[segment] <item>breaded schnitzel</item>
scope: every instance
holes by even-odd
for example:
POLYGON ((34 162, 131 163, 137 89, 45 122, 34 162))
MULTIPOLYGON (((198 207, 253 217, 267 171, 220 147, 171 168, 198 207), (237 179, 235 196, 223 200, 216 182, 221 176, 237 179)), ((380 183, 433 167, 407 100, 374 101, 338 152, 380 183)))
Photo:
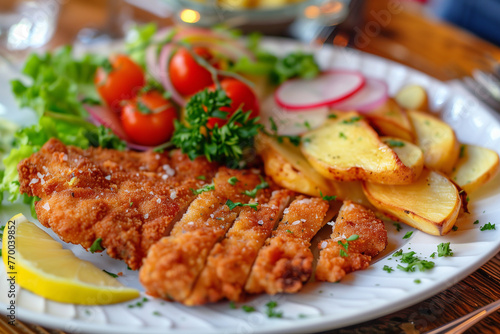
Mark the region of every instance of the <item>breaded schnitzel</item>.
POLYGON ((140 280, 150 295, 183 302, 189 295, 198 276, 203 269, 207 258, 214 245, 222 239, 240 213, 243 206, 229 207, 227 201, 244 204, 248 203, 251 198, 243 192, 250 191, 256 188, 261 182, 258 174, 253 173, 249 170, 234 170, 226 168, 220 168, 213 181, 213 189, 202 193, 193 201, 182 218, 175 226, 170 236, 162 238, 158 243, 152 246, 140 272, 140 280))
POLYGON ((358 204, 349 201, 345 201, 340 210, 333 229, 330 240, 325 240, 318 245, 321 250, 316 270, 316 279, 320 281, 336 282, 343 278, 347 273, 367 268, 372 258, 377 255, 387 247, 387 233, 384 223, 379 219, 375 215, 372 211, 358 204), (356 240, 350 241, 345 241, 350 237, 355 235, 359 236, 356 240))
POLYGON ((220 300, 224 298, 235 301, 241 301, 244 287, 257 254, 281 217, 283 211, 288 205, 294 193, 288 190, 270 191, 273 189, 267 189, 254 201, 259 203, 257 211, 250 208, 244 208, 224 239, 213 248, 210 254, 205 267, 199 277, 190 295, 184 302, 188 305, 199 305, 220 300))
POLYGON ((265 246, 261 249, 253 266, 245 288, 248 293, 258 293, 265 292, 269 294, 274 294, 283 292, 292 293, 299 291, 312 274, 313 255, 310 249, 310 241, 325 223, 324 219, 329 207, 328 202, 320 198, 310 198, 299 196, 285 209, 283 217, 272 237, 267 240, 265 246))
POLYGON ((96 148, 91 148, 84 150, 70 146, 66 146, 56 139, 51 139, 36 153, 21 162, 18 166, 21 193, 41 197, 40 201, 36 203, 36 210, 39 221, 45 226, 53 229, 63 241, 81 245, 87 249, 100 237, 101 243, 111 257, 122 259, 133 269, 138 269, 150 246, 169 233, 173 224, 179 219, 196 196, 191 189, 197 189, 210 182, 217 169, 216 165, 201 158, 192 161, 178 151, 167 153, 119 151, 96 148), (199 180, 198 176, 204 176, 204 180, 199 180))

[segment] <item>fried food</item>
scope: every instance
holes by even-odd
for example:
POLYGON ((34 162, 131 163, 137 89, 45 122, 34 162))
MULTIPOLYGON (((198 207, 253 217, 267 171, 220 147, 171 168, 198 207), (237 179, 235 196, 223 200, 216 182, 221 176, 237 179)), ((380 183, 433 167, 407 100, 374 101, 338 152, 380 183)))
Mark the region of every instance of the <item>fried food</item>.
POLYGON ((152 246, 140 272, 140 280, 150 295, 182 302, 189 296, 198 276, 204 268, 208 255, 217 242, 222 239, 237 217, 242 208, 240 205, 231 209, 226 204, 228 200, 245 204, 252 198, 243 192, 252 190, 261 183, 259 175, 247 170, 233 170, 225 168, 221 168, 214 179, 214 190, 203 192, 192 203, 183 217, 174 227, 170 236, 163 238, 156 244, 152 246), (231 178, 236 178, 237 182, 229 183, 231 178))
POLYGON ((257 211, 251 208, 243 209, 233 226, 228 232, 225 239, 214 247, 211 252, 206 265, 199 277, 191 294, 183 303, 190 305, 199 305, 220 300, 224 298, 234 301, 238 301, 242 299, 243 290, 253 264, 259 251, 281 217, 283 210, 288 206, 294 193, 288 190, 271 191, 271 189, 266 189, 256 201, 259 205, 257 211))
POLYGON ((261 249, 253 266, 248 280, 245 286, 245 291, 249 293, 258 293, 265 292, 269 294, 274 294, 283 292, 292 293, 299 291, 312 274, 313 255, 310 249, 310 241, 325 223, 324 218, 329 207, 328 203, 320 198, 309 198, 299 195, 284 212, 284 216, 271 238, 266 241, 266 245, 261 249))
POLYGON ((367 268, 372 258, 384 250, 387 245, 387 232, 384 224, 381 220, 377 218, 373 212, 360 205, 349 201, 345 201, 340 210, 331 235, 331 239, 319 243, 320 253, 315 275, 316 280, 323 281, 336 282, 343 278, 347 273, 367 268), (355 240, 351 241, 346 240, 355 234, 359 237, 355 240))
POLYGON ((51 139, 36 153, 21 162, 18 167, 21 193, 42 198, 36 204, 36 210, 39 221, 45 226, 51 228, 63 241, 81 245, 87 249, 100 237, 102 246, 111 257, 124 260, 132 269, 138 269, 150 246, 169 233, 173 225, 182 215, 195 197, 191 189, 197 189, 210 182, 217 169, 216 165, 201 158, 192 161, 178 151, 173 151, 170 157, 168 153, 118 151, 98 148, 81 149, 66 145, 55 139, 51 139), (202 174, 206 180, 196 179, 202 174))

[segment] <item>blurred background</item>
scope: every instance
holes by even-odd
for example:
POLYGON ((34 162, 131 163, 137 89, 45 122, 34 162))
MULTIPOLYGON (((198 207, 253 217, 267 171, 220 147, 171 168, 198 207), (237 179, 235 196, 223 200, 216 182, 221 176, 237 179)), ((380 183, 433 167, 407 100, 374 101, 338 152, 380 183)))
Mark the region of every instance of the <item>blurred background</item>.
POLYGON ((349 47, 375 54, 403 63, 443 80, 469 75, 477 68, 491 68, 500 57, 498 50, 500 43, 500 0, 267 0, 37 0, 0 0, 0 56, 11 61, 21 59, 31 50, 42 50, 70 43, 91 44, 107 42, 124 38, 131 25, 155 21, 161 26, 177 23, 188 25, 211 27, 222 24, 247 32, 258 31, 268 35, 288 36, 308 43, 323 44, 334 44, 341 47, 349 47))

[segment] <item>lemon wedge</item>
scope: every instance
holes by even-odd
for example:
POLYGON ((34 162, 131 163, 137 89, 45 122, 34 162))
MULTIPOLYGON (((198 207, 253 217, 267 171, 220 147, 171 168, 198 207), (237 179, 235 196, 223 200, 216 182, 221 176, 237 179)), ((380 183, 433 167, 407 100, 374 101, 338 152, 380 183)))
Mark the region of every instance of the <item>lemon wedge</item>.
POLYGON ((76 304, 92 305, 113 304, 136 298, 140 295, 138 290, 123 286, 120 282, 89 262, 79 259, 69 250, 63 249, 61 244, 53 239, 49 235, 27 219, 24 215, 19 214, 10 219, 5 229, 2 244, 2 257, 7 273, 15 273, 17 284, 21 287, 45 298, 60 302, 76 304))

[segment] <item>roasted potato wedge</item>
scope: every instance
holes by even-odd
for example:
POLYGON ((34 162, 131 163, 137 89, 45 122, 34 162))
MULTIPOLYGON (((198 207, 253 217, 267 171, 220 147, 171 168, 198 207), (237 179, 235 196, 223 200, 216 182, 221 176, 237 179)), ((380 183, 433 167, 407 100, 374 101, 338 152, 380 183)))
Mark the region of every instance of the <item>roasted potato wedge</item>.
POLYGON ((495 175, 498 170, 499 164, 499 156, 495 151, 485 148, 473 145, 464 144, 460 146, 460 151, 459 158, 450 176, 450 178, 469 194, 471 193, 491 179, 495 175))
POLYGON ((412 166, 406 166, 392 149, 380 140, 379 136, 360 115, 355 112, 335 113, 335 118, 331 118, 320 127, 303 135, 301 146, 303 154, 313 167, 322 175, 327 178, 338 181, 348 181, 365 180, 373 182, 388 184, 408 184, 413 182, 418 176, 412 166))
POLYGON ((411 142, 415 142, 415 132, 412 124, 405 110, 404 110, 392 99, 388 99, 383 105, 366 115, 370 123, 380 134, 388 136, 400 138, 411 142))
POLYGON ((452 128, 446 123, 434 116, 424 112, 418 111, 408 111, 411 120, 416 132, 416 143, 422 150, 424 154, 424 159, 426 167, 444 172, 446 174, 450 173, 458 158, 460 145, 452 128))
POLYGON ((411 84, 406 86, 399 90, 395 97, 396 102, 405 109, 410 110, 415 110, 426 111, 429 109, 428 104, 428 96, 426 90, 422 86, 411 84))
POLYGON ((332 196, 338 194, 339 190, 333 182, 323 177, 310 165, 301 152, 300 149, 287 141, 280 143, 275 139, 261 133, 256 138, 256 147, 258 154, 262 157, 266 174, 272 178, 278 185, 297 192, 313 196, 320 196, 320 194, 332 196))
POLYGON ((428 169, 424 169, 417 181, 409 185, 384 185, 366 182, 363 183, 363 189, 365 194, 371 203, 379 210, 391 218, 400 221, 425 232, 434 235, 443 235, 449 232, 455 223, 461 208, 461 201, 459 193, 456 186, 442 173, 428 169))
POLYGON ((414 178, 412 179, 416 180, 421 173, 424 166, 424 156, 422 151, 419 147, 412 143, 398 138, 390 137, 381 137, 380 139, 394 151, 405 166, 407 166, 413 170, 414 178))

